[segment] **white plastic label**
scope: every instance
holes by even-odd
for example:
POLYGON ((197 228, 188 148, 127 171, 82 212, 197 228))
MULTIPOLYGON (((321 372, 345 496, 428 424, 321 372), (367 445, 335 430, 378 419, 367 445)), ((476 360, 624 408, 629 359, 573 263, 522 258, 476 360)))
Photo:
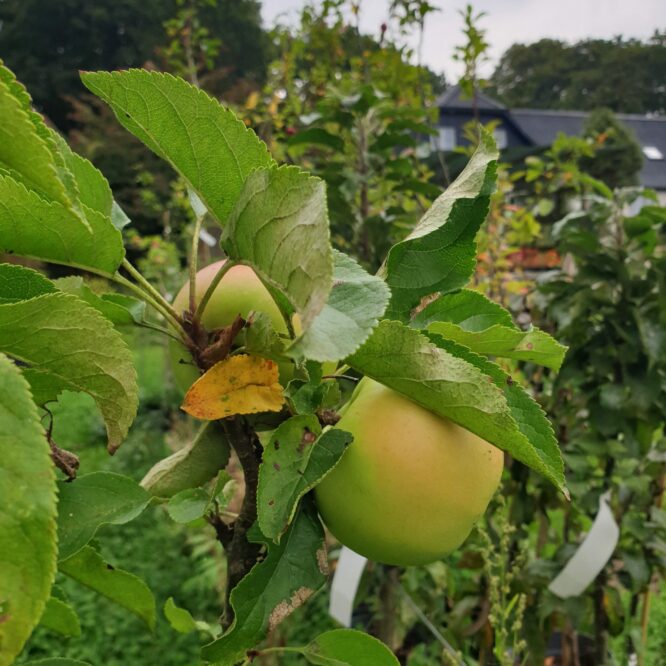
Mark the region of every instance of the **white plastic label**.
POLYGON ((600 496, 599 509, 591 528, 581 545, 554 580, 550 584, 548 589, 554 594, 561 598, 566 598, 580 595, 594 580, 612 556, 619 539, 620 530, 607 503, 609 495, 600 496))
POLYGON ((331 585, 329 612, 332 617, 345 627, 351 626, 354 601, 361 577, 367 563, 367 559, 346 547, 342 547, 331 585))

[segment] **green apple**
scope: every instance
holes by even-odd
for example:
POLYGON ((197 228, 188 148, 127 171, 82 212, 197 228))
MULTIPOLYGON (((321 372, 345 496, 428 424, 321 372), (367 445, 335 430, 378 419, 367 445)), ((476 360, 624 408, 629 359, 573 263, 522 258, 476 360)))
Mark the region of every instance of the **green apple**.
POLYGON ((321 517, 335 537, 345 545, 374 561, 402 566, 427 564, 458 548, 468 536, 477 520, 482 516, 500 481, 504 458, 502 451, 455 423, 432 413, 394 391, 368 378, 363 378, 343 412, 337 427, 353 433, 354 441, 335 468, 314 490, 321 517))
MULTIPOLYGON (((201 321, 208 331, 230 325, 238 315, 246 318, 251 311, 265 313, 270 317, 273 327, 278 333, 287 334, 287 327, 279 308, 266 288, 251 267, 243 265, 235 265, 225 275, 216 288, 207 304, 201 321)), ((181 390, 186 391, 200 375, 188 350, 181 343, 170 341, 170 352, 175 380, 181 390)), ((211 282, 225 261, 220 261, 203 268, 197 273, 195 302, 199 303, 211 282)), ((173 305, 176 311, 180 314, 189 308, 189 280, 182 288, 174 300, 173 305)))

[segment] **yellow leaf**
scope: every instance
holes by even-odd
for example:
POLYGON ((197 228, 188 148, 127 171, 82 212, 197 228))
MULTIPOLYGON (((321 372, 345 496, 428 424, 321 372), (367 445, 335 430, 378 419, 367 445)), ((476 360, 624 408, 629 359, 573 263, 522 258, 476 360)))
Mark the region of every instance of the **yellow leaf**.
POLYGON ((275 362, 260 357, 248 355, 237 355, 218 362, 190 387, 180 408, 191 415, 202 420, 214 420, 238 414, 249 414, 270 411, 276 412, 280 410, 285 401, 282 388, 278 381, 278 367, 275 362))

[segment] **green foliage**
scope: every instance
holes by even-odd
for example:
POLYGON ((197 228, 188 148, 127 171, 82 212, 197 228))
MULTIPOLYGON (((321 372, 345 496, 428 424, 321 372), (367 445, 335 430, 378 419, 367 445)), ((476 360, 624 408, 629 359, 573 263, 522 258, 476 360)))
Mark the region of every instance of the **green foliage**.
POLYGON ((74 555, 90 542, 99 528, 106 524, 124 524, 134 519, 147 507, 151 500, 147 492, 128 477, 107 472, 97 472, 79 477, 76 483, 59 482, 59 515, 58 528, 59 560, 65 560, 74 555))
POLYGON ((234 621, 225 634, 202 649, 202 657, 206 660, 231 666, 246 656, 248 650, 262 640, 268 630, 273 628, 323 586, 328 572, 323 530, 311 501, 304 501, 290 528, 276 546, 257 532, 255 537, 269 548, 265 559, 254 567, 231 593, 231 605, 234 610, 234 621))
POLYGON ((0 625, 0 662, 3 666, 11 664, 39 620, 47 602, 54 577, 57 547, 55 526, 56 510, 56 496, 55 477, 49 454, 49 446, 44 438, 36 407, 32 403, 28 385, 17 367, 4 354, 0 354, 0 448, 3 453, 0 481, 4 507, 0 513, 0 563, 4 572, 0 580, 0 610, 4 620, 0 625), (36 477, 41 481, 36 485, 30 482, 36 477))
POLYGON ((71 636, 76 637, 81 635, 81 630, 79 618, 74 610, 71 606, 60 599, 52 596, 48 600, 42 616, 40 620, 40 625, 63 636, 69 637, 71 636))
POLYGON ((143 581, 136 576, 107 564, 96 550, 90 546, 85 546, 73 555, 59 563, 59 570, 67 576, 82 584, 141 618, 152 631, 155 625, 155 600, 153 594, 143 581))
POLYGON ((159 156, 168 161, 185 180, 220 223, 224 223, 239 196, 244 180, 252 169, 270 165, 272 161, 265 147, 256 137, 232 112, 222 107, 204 92, 172 76, 143 70, 131 70, 123 72, 82 73, 82 80, 87 87, 112 107, 119 122, 159 156), (163 103, 165 99, 169 100, 168 106, 163 103))
POLYGON ((503 55, 491 78, 493 94, 509 107, 557 109, 592 110, 599 108, 610 108, 613 112, 636 113, 663 113, 666 109, 666 95, 661 87, 666 78, 666 53, 664 33, 657 30, 648 40, 615 38, 611 40, 591 39, 569 44, 554 39, 543 39, 530 44, 514 44, 503 55))
MULTIPOLYGON (((519 331, 506 312, 482 299, 483 307, 472 315, 480 301, 467 290, 451 296, 469 281, 474 269, 475 237, 487 213, 495 181, 497 151, 488 132, 458 180, 438 198, 414 229, 390 249, 380 276, 371 276, 349 257, 331 249, 325 182, 297 167, 276 167, 265 145, 238 118, 199 89, 169 75, 135 70, 82 74, 85 84, 108 103, 121 123, 176 170, 190 191, 189 200, 200 220, 208 214, 224 227, 221 243, 229 258, 227 266, 248 263, 271 291, 289 332, 278 335, 259 314, 219 330, 207 331, 194 311, 177 312, 160 291, 123 256, 90 262, 88 254, 118 247, 106 241, 112 231, 120 239, 117 211, 101 174, 54 138, 62 164, 56 172, 71 205, 54 200, 56 193, 29 190, 9 175, 7 228, 20 218, 23 234, 15 252, 91 270, 126 288, 152 308, 148 314, 125 295, 100 293, 72 276, 51 284, 20 268, 0 270, 0 349, 18 361, 39 405, 55 400, 65 389, 88 393, 98 405, 107 426, 110 452, 117 450, 135 415, 138 391, 129 348, 112 324, 147 326, 184 342, 202 373, 248 344, 253 353, 286 362, 285 354, 293 359, 294 380, 285 389, 285 409, 266 420, 236 416, 223 420, 224 437, 213 427, 200 431, 191 444, 153 465, 140 486, 132 477, 99 470, 60 486, 60 572, 142 619, 152 630, 157 624, 155 595, 139 578, 106 563, 105 539, 115 525, 129 530, 155 496, 170 498, 165 510, 173 520, 195 530, 211 526, 227 554, 224 633, 202 649, 203 659, 230 664, 252 657, 252 652, 290 614, 324 585, 328 563, 322 527, 308 493, 338 461, 351 439, 346 432, 322 427, 338 418, 331 409, 342 404, 347 375, 325 376, 321 362, 345 360, 355 373, 366 374, 438 414, 449 417, 522 460, 566 493, 561 460, 549 423, 533 399, 497 365, 477 353, 512 356, 557 367, 564 350, 542 331, 519 331), (58 228, 83 229, 91 237, 88 246, 69 236, 55 255, 43 241, 42 216, 58 228), (233 448, 244 475, 242 499, 224 492, 229 449, 233 448), (437 299, 445 298, 412 321, 426 297, 437 299), (41 212, 38 219, 26 208, 25 197, 41 212)), ((373 178, 380 185, 397 146, 416 147, 412 134, 429 130, 411 114, 398 117, 381 104, 381 95, 364 83, 359 94, 337 102, 348 109, 346 141, 355 134, 364 156, 379 155, 373 178), (374 140, 369 131, 375 113, 385 131, 374 140)), ((294 650, 312 663, 355 663, 350 653, 375 654, 387 664, 396 661, 381 644, 348 632, 332 633, 294 650)), ((40 156, 39 142, 26 141, 26 150, 35 154, 20 168, 38 175, 51 164, 40 156)), ((358 191, 362 231, 370 214, 370 179, 358 191)), ((171 603, 169 621, 191 634, 192 622, 171 603)), ((408 192, 433 193, 426 183, 415 177, 408 192)), ((58 408, 50 414, 49 438, 57 434, 58 408)), ((360 82, 361 66, 352 62, 349 83, 360 82)), ((197 630, 211 636, 210 628, 194 621, 197 630)), ((53 443, 55 458, 68 453, 53 443)), ((198 239, 195 235, 192 256, 197 257, 198 239)), ((335 143, 320 132, 313 137, 335 143)), ((372 265, 374 250, 364 258, 372 265)))
POLYGON ((353 438, 349 433, 336 429, 323 432, 316 416, 309 414, 294 416, 281 424, 273 433, 264 451, 261 464, 257 491, 258 523, 262 533, 277 542, 293 519, 299 500, 322 480, 335 466, 353 438))
POLYGON ((586 122, 583 131, 583 136, 591 140, 597 144, 597 150, 593 158, 582 158, 581 163, 582 169, 591 176, 601 181, 611 189, 619 187, 638 184, 638 174, 643 164, 643 157, 640 144, 629 128, 618 120, 609 109, 597 109, 591 113, 586 122))

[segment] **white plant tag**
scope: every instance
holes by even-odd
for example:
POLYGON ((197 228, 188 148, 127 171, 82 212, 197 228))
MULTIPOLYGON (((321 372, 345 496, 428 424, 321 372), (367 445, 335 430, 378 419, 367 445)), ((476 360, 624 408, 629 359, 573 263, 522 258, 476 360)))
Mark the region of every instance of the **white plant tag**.
POLYGON ((609 494, 600 496, 598 512, 590 530, 578 549, 562 570, 550 584, 548 589, 554 594, 561 598, 566 598, 580 595, 597 576, 612 556, 619 539, 620 530, 608 505, 609 494))
POLYGON ((333 578, 331 588, 329 608, 330 615, 346 628, 351 626, 354 602, 359 583, 367 562, 367 559, 348 548, 343 546, 341 550, 333 578))

